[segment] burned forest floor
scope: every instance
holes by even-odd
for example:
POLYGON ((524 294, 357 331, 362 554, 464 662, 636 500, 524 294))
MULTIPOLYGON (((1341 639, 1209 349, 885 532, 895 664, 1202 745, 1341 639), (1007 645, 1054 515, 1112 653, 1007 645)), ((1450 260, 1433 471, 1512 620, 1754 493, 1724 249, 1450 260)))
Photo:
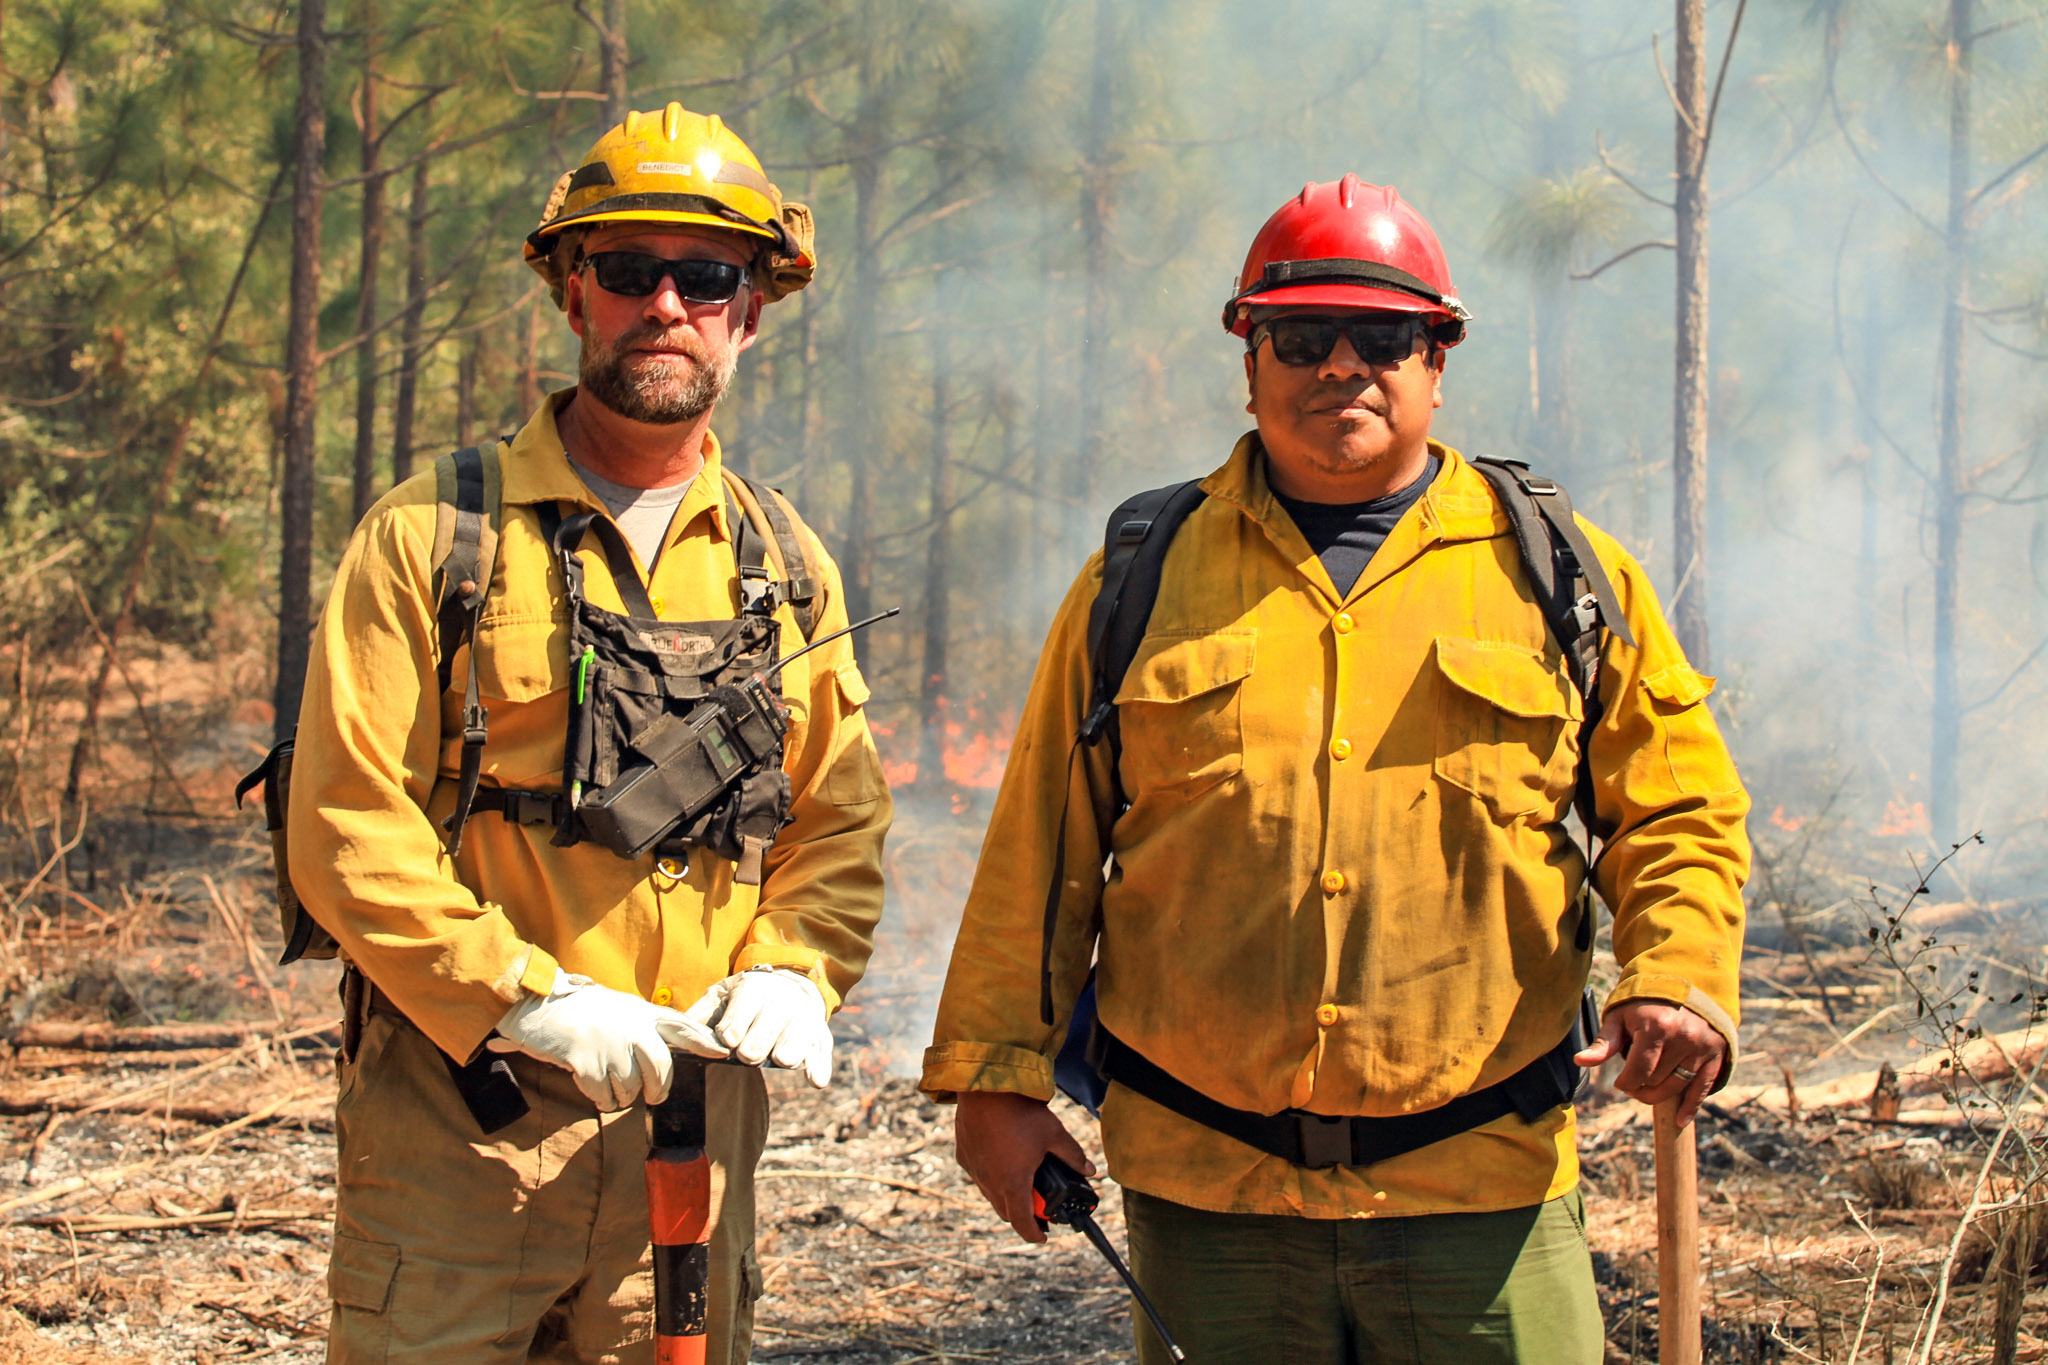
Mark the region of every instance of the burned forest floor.
MULTIPOLYGON (((334 965, 279 967, 261 832, 239 821, 101 823, 90 867, 60 828, 0 873, 5 1016, 0 1037, 0 1362, 313 1362, 322 1359, 333 1174, 334 965)), ((1911 1027, 1928 1001, 1861 932, 1831 932, 1811 914, 1752 911, 1742 1070, 1698 1123, 1707 1360, 1903 1362, 1942 1298, 1933 1362, 1987 1361, 2001 1309, 2013 1361, 2048 1362, 2048 1141, 2040 1057, 2048 1027, 2028 1022, 2044 960, 2041 904, 1968 898, 1943 905, 1901 904, 1898 955, 1930 936, 1945 950, 1938 973, 1958 1050, 1946 1055, 1911 1027)), ((775 1076, 773 1130, 760 1172, 758 1242, 765 1277, 753 1359, 875 1365, 952 1361, 1110 1362, 1132 1360, 1129 1300, 1077 1233, 1031 1248, 996 1221, 953 1161, 950 1115, 917 1095, 912 1075, 980 826, 910 809, 889 854, 893 901, 874 972, 836 1022, 839 1072, 824 1093, 775 1076)), ((1657 1359, 1656 1220, 1648 1113, 1598 1088, 1580 1109, 1589 1231, 1614 1363, 1657 1359)), ((1118 1194, 1105 1182, 1101 1221, 1118 1246, 1125 1242, 1118 1194)))

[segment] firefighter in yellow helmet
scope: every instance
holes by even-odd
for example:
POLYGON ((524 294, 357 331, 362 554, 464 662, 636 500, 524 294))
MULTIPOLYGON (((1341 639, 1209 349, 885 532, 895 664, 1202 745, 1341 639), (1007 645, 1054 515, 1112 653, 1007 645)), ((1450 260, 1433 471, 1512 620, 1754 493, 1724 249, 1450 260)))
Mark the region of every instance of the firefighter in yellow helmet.
POLYGON ((768 1124, 763 1064, 797 1069, 822 1086, 831 1070, 830 1015, 864 971, 882 901, 880 858, 891 806, 861 707, 868 694, 846 639, 788 658, 847 623, 838 569, 790 505, 723 466, 711 416, 768 303, 805 286, 814 268, 808 211, 784 201, 749 148, 718 120, 675 105, 629 116, 559 181, 525 250, 582 342, 578 386, 550 394, 514 438, 450 456, 384 497, 353 535, 314 640, 289 796, 292 880, 308 918, 296 943, 344 957, 347 1028, 341 1060, 331 1362, 651 1362, 655 1357, 646 1161, 648 1114, 681 1071, 673 1049, 744 1064, 708 1067, 708 1292, 689 1306, 711 1362, 746 1362, 761 1276, 753 1248, 752 1177, 768 1124), (684 765, 701 728, 740 766, 684 765))

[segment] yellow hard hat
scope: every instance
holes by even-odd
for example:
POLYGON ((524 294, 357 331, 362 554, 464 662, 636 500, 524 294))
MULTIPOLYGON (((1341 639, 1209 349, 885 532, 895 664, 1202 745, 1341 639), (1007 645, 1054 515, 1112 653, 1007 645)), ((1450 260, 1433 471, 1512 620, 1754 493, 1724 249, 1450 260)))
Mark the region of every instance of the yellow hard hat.
POLYGON ((599 139, 577 168, 558 179, 538 226, 525 240, 525 261, 548 281, 558 307, 563 304, 563 283, 573 263, 564 247, 564 230, 611 222, 699 224, 757 239, 761 257, 755 281, 771 302, 806 286, 815 270, 811 213, 804 205, 784 201, 750 148, 715 115, 699 115, 672 101, 660 113, 633 112, 599 139))

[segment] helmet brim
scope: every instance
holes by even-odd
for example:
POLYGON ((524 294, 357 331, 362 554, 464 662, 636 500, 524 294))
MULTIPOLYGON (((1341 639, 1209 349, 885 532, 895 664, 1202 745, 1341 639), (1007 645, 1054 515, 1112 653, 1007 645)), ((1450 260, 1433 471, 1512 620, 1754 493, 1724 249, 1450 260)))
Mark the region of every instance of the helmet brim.
POLYGON ((1455 315, 1440 305, 1403 291, 1340 283, 1287 285, 1238 298, 1232 302, 1232 314, 1226 321, 1229 332, 1240 337, 1248 335, 1254 323, 1246 310, 1258 308, 1316 306, 1425 315, 1451 319, 1455 315))
POLYGON ((536 231, 534 235, 543 239, 553 236, 570 227, 581 227, 613 222, 636 222, 654 224, 693 225, 709 227, 740 235, 759 237, 772 242, 778 242, 776 234, 766 229, 707 214, 670 210, 632 209, 610 212, 599 211, 559 218, 536 231))

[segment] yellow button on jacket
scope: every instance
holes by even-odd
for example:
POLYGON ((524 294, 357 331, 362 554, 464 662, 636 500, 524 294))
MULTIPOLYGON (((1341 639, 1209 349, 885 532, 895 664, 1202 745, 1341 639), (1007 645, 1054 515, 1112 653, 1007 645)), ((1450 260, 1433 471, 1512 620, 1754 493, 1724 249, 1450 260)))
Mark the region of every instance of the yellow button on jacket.
MULTIPOLYGON (((1093 815, 1111 799, 1105 749, 1083 748, 1075 764, 1054 969, 1058 1022, 1042 1024, 1038 999, 1041 926, 1073 740, 1087 705, 1086 623, 1100 579, 1099 557, 1082 572, 1056 617, 1011 751, 924 1062, 923 1088, 943 1098, 979 1088, 1047 1097, 1069 1009, 1097 953, 1100 1018, 1120 1039, 1182 1081, 1229 1106, 1270 1114, 1292 1107, 1329 1115, 1389 1115, 1428 1109, 1507 1077, 1558 1043, 1571 1024, 1590 960, 1574 943, 1585 860, 1566 832, 1584 712, 1541 614, 1527 598, 1512 530, 1481 475, 1445 446, 1438 476, 1343 597, 1270 491, 1257 438, 1244 438, 1174 540, 1146 636, 1118 693, 1126 813, 1105 833, 1093 815)), ((1640 649, 1607 640, 1601 670, 1602 719, 1589 744, 1598 816, 1612 831, 1594 881, 1613 911, 1622 977, 1606 1006, 1644 997, 1690 1005, 1734 1043, 1748 802, 1704 699, 1712 686, 1685 662, 1639 564, 1588 525, 1640 649)), ((1530 1125, 1514 1115, 1364 1170, 1293 1168, 1115 1087, 1104 1106, 1104 1138, 1111 1174, 1126 1186, 1202 1209, 1331 1217, 1486 1210, 1530 1205, 1569 1190, 1578 1177, 1569 1107, 1530 1125)))
MULTIPOLYGON (((761 887, 734 884, 732 863, 695 851, 680 880, 658 875, 653 854, 629 862, 594 843, 551 847, 552 827, 512 825, 496 812, 473 813, 452 865, 439 824, 454 805, 466 656, 458 650, 447 691, 438 687, 431 571, 437 489, 431 470, 393 490, 367 514, 344 554, 314 639, 297 740, 289 829, 295 888, 350 958, 445 1052, 467 1058, 525 988, 547 991, 557 966, 647 998, 664 986, 680 1006, 732 971, 764 963, 811 972, 833 1007, 864 971, 882 904, 881 849, 892 808, 861 707, 869 695, 845 639, 792 663, 781 681, 792 714, 784 761, 794 789, 793 818, 768 853, 761 887)), ((536 504, 552 501, 603 511, 569 465, 554 420, 570 391, 553 394, 502 454, 504 517, 494 576, 475 642, 490 736, 481 761, 485 785, 559 789, 568 703, 567 613, 561 576, 541 538, 536 504)), ((677 510, 649 585, 671 621, 729 619, 738 612, 737 577, 716 439, 706 433, 703 470, 677 510)), ((817 636, 847 624, 838 571, 808 530, 801 532, 822 578, 817 636)), ((611 611, 623 609, 594 536, 581 551, 590 602, 611 611)), ((804 644, 792 610, 778 610, 785 655, 804 644)))

